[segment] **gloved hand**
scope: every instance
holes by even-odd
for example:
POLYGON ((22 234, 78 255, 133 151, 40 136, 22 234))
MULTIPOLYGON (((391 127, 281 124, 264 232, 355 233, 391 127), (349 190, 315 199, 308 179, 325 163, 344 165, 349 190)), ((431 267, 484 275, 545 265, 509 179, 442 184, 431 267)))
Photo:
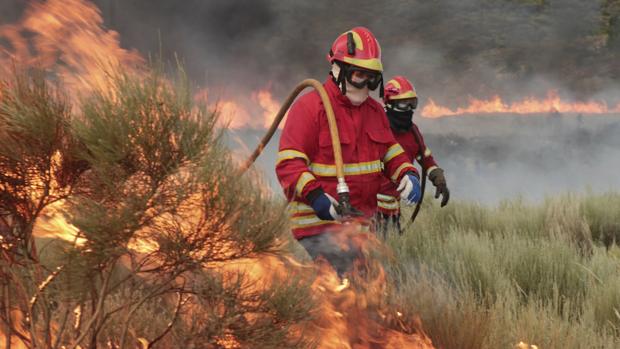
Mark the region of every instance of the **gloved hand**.
POLYGON ((311 202, 311 206, 314 210, 318 217, 322 220, 337 220, 341 218, 337 211, 335 207, 339 205, 337 200, 336 200, 328 194, 325 193, 322 188, 318 188, 309 193, 307 199, 311 202))
POLYGON ((406 173, 401 180, 399 185, 397 189, 400 193, 401 199, 405 201, 407 205, 411 205, 416 203, 420 201, 421 195, 421 186, 418 177, 415 173, 410 171, 406 173))
POLYGON ((448 202, 450 197, 450 193, 445 178, 443 169, 439 168, 434 168, 429 174, 429 179, 433 184, 436 188, 435 196, 436 200, 441 194, 442 198, 441 203, 441 207, 444 207, 448 202))

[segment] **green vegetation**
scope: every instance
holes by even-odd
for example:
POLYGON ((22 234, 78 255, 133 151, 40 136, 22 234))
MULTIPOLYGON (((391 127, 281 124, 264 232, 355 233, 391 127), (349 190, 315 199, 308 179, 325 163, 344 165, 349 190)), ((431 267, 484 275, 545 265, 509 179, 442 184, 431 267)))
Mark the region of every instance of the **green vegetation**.
MULTIPOLYGON (((305 259, 305 252, 290 239, 283 202, 266 194, 256 176, 237 176, 228 150, 221 144, 216 115, 195 104, 181 70, 176 83, 162 78, 159 68, 142 77, 114 74, 109 90, 93 92, 74 106, 58 87, 46 83, 42 75, 17 74, 0 85, 0 334, 12 333, 13 345, 21 341, 27 348, 102 347, 110 343, 116 347, 197 348, 304 348, 313 346, 302 329, 313 318, 314 298, 308 283, 313 275, 291 275, 292 267, 282 274, 252 276, 252 272, 229 266, 266 255, 272 258, 292 254, 305 259), (81 242, 35 237, 55 211, 78 229, 81 242)), ((456 202, 440 210, 429 198, 416 223, 401 237, 392 234, 387 242, 393 253, 385 261, 389 276, 388 291, 369 300, 400 310, 405 324, 417 316, 438 348, 512 348, 519 340, 546 348, 620 348, 620 242, 620 193, 588 194, 551 198, 539 204, 529 204, 517 198, 492 207, 456 202)), ((6 338, 0 346, 11 347, 6 338)))
POLYGON ((508 348, 522 341, 544 348, 617 348, 620 343, 620 250, 612 242, 620 238, 620 193, 597 194, 589 193, 581 196, 571 195, 549 199, 539 205, 527 204, 520 200, 505 201, 496 207, 486 207, 469 203, 452 203, 444 209, 427 204, 413 227, 402 237, 392 235, 388 242, 392 247, 395 257, 389 268, 394 280, 394 301, 404 307, 407 312, 420 315, 424 327, 437 346, 447 348, 508 348))
MULTIPOLYGON (((0 83, 0 295, 0 347, 9 348, 19 342, 28 348, 87 348, 105 347, 123 348, 148 347, 217 348, 224 347, 281 348, 307 347, 305 340, 290 330, 292 326, 305 323, 312 303, 303 279, 273 275, 277 288, 263 288, 242 268, 227 269, 223 266, 260 255, 279 253, 286 222, 281 203, 267 196, 254 176, 234 176, 236 169, 215 125, 218 116, 194 102, 182 70, 176 82, 164 79, 158 67, 143 77, 112 73, 109 89, 92 92, 77 104, 72 104, 59 87, 48 84, 41 74, 16 74, 0 83), (37 230, 54 218, 63 217, 78 230, 80 242, 37 237, 37 230), (247 217, 261 217, 260 222, 247 217)), ((63 232, 67 227, 55 224, 45 229, 54 236, 63 232)))

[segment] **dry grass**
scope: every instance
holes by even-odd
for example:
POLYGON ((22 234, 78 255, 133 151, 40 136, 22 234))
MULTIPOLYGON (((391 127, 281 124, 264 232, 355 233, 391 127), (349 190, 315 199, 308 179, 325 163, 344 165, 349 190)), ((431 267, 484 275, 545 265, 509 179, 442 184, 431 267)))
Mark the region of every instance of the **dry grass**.
POLYGON ((393 234, 388 241, 395 251, 396 263, 390 264, 390 271, 395 280, 394 297, 407 312, 420 314, 425 328, 439 348, 510 348, 520 341, 536 344, 543 348, 620 348, 620 263, 617 246, 613 245, 620 221, 620 193, 597 194, 589 193, 581 196, 569 195, 549 199, 539 204, 528 204, 519 199, 505 202, 493 208, 467 203, 454 203, 444 209, 429 205, 423 211, 415 225, 402 238, 393 234))

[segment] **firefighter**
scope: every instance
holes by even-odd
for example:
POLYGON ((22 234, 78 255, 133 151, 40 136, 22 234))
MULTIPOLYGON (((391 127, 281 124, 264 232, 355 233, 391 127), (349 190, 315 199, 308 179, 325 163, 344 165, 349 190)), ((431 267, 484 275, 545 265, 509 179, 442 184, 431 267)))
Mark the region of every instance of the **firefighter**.
MULTIPOLYGON (((399 196, 409 203, 414 205, 420 198, 420 183, 417 171, 402 148, 396 141, 391 131, 382 106, 369 96, 369 92, 383 86, 380 46, 372 33, 364 27, 356 27, 342 34, 335 40, 327 57, 331 67, 329 76, 323 85, 328 93, 335 115, 340 137, 346 180, 349 187, 352 206, 360 210, 364 217, 371 219, 377 210, 376 196, 384 176, 395 184, 399 196)), ((343 247, 343 243, 335 241, 335 234, 344 227, 338 212, 336 169, 326 113, 317 92, 310 92, 300 97, 291 107, 280 140, 276 171, 278 179, 287 198, 290 202, 293 235, 306 249, 313 259, 321 257, 329 262, 341 276, 349 269, 359 254, 353 246, 343 247)))
MULTIPOLYGON (((402 76, 397 76, 386 83, 383 97, 385 105, 385 110, 394 136, 411 160, 416 159, 427 172, 430 180, 436 188, 435 199, 441 197, 441 208, 447 204, 450 196, 443 170, 438 165, 434 159, 431 150, 426 145, 419 129, 413 122, 413 116, 418 100, 416 91, 412 83, 402 76)), ((381 190, 377 195, 378 217, 377 216, 378 229, 385 237, 389 226, 393 225, 400 234, 402 233, 400 223, 400 201, 397 187, 388 178, 384 178, 381 186, 381 190)))

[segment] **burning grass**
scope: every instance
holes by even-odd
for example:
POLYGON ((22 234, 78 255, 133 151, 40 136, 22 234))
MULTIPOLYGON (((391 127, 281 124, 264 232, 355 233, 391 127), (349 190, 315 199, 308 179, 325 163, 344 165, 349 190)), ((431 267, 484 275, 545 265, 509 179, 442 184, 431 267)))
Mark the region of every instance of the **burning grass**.
MULTIPOLYGON (((109 346, 113 347, 208 348, 433 348, 414 313, 403 316, 396 305, 387 302, 386 277, 379 259, 369 257, 360 272, 344 283, 330 267, 297 262, 285 247, 290 241, 283 202, 268 195, 254 172, 241 177, 227 149, 221 145, 216 113, 195 103, 181 70, 178 81, 165 79, 156 66, 147 76, 110 72, 110 84, 87 95, 74 107, 58 86, 50 86, 41 75, 18 74, 3 83, 0 104, 0 192, 2 213, 0 263, 2 279, 0 316, 6 347, 48 348, 109 346)), ((378 250, 378 241, 353 226, 345 232, 369 256, 378 250)))

